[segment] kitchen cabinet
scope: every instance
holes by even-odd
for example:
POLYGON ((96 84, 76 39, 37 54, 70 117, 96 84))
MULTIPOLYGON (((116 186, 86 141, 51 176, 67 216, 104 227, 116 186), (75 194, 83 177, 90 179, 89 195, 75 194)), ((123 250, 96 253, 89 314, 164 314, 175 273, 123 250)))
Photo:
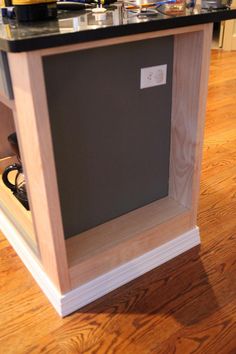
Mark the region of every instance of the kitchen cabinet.
MULTIPOLYGON (((49 39, 47 44, 34 40, 11 43, 7 53, 14 99, 1 94, 1 136, 0 167, 2 171, 15 157, 9 155, 6 137, 15 129, 18 136, 30 207, 30 211, 26 211, 1 181, 0 188, 0 224, 3 232, 57 311, 63 316, 68 314, 193 247, 200 243, 199 229, 196 224, 206 101, 212 32, 211 13, 204 23, 186 23, 182 27, 171 19, 166 29, 150 28, 137 21, 137 27, 127 27, 136 33, 110 35, 109 28, 93 33, 94 38, 77 40, 69 33, 58 46, 58 35, 49 39), (167 65, 167 80, 164 84, 144 89, 140 89, 140 75, 142 67, 151 67, 155 65, 167 65)), ((226 17, 229 12, 221 12, 226 17)))

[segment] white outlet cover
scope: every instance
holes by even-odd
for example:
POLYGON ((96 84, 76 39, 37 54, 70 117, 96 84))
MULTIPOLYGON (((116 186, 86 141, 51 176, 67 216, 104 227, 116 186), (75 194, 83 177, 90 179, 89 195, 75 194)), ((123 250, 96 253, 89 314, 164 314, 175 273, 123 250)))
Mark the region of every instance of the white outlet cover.
POLYGON ((140 85, 140 89, 142 89, 166 84, 167 76, 167 64, 163 64, 165 65, 152 66, 152 67, 141 68, 140 85))

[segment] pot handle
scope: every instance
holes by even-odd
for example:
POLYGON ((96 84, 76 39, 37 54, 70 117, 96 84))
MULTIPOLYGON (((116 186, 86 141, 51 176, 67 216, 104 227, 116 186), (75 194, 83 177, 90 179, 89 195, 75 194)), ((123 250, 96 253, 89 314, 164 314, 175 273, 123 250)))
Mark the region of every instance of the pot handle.
POLYGON ((4 171, 2 175, 2 179, 4 183, 12 192, 16 192, 17 189, 15 185, 10 182, 8 178, 8 174, 12 171, 17 170, 15 171, 21 172, 22 167, 21 166, 21 165, 16 163, 7 167, 4 171))

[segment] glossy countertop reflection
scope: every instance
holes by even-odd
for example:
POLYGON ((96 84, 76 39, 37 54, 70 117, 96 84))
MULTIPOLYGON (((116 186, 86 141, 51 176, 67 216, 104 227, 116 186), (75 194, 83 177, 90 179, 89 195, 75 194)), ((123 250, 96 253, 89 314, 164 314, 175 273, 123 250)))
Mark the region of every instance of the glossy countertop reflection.
POLYGON ((100 14, 94 14, 91 10, 75 11, 59 11, 57 20, 27 23, 19 23, 15 20, 1 19, 0 28, 0 49, 5 51, 16 52, 27 51, 64 45, 88 41, 115 37, 152 31, 178 27, 187 26, 236 18, 236 9, 214 10, 206 10, 196 5, 194 9, 186 8, 184 11, 174 15, 164 15, 165 7, 159 7, 162 13, 158 12, 154 12, 147 16, 145 14, 137 17, 137 12, 126 10, 121 2, 106 8, 107 12, 100 14))

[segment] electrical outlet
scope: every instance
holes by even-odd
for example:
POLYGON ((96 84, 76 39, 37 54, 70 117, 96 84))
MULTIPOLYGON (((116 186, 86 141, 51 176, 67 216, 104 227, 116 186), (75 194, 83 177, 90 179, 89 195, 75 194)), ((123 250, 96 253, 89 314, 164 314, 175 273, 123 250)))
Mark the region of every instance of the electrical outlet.
POLYGON ((163 64, 165 65, 161 65, 144 68, 141 68, 140 87, 142 89, 166 84, 167 72, 167 64, 163 64))

